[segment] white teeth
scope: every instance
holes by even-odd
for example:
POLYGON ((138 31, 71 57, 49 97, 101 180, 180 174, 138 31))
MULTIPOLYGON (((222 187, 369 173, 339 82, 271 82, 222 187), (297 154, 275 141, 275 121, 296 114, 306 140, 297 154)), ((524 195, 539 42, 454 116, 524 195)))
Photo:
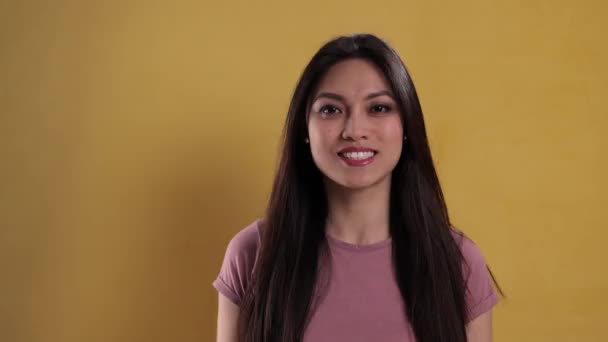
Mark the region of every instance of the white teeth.
POLYGON ((341 155, 349 159, 362 160, 370 158, 374 156, 375 152, 370 151, 368 152, 353 152, 341 153, 341 155))

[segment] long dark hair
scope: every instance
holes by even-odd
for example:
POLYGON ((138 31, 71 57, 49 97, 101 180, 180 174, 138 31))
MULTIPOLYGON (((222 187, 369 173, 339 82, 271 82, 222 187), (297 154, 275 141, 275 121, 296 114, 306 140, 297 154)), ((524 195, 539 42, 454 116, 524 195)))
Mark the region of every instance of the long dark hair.
POLYGON ((261 225, 262 239, 252 281, 243 301, 239 321, 239 334, 241 342, 298 342, 302 340, 313 302, 321 259, 328 247, 325 235, 325 224, 328 212, 327 200, 320 172, 313 161, 310 149, 305 143, 307 135, 307 114, 310 108, 312 95, 322 76, 336 63, 351 58, 363 58, 375 64, 382 72, 391 86, 401 112, 404 133, 407 137, 399 161, 392 173, 390 201, 390 232, 392 237, 393 263, 398 285, 407 309, 407 316, 419 342, 462 342, 467 340, 465 328, 467 309, 465 301, 465 282, 462 269, 463 257, 457 242, 454 238, 444 198, 432 159, 421 107, 414 85, 406 68, 396 52, 384 41, 369 33, 336 38, 325 44, 312 58, 297 83, 284 126, 282 152, 265 217, 261 225))

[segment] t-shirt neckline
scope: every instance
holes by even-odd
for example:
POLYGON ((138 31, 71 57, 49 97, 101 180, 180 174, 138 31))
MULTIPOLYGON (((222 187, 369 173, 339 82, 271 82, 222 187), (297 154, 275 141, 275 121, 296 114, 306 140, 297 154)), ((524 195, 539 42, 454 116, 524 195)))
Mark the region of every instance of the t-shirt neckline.
POLYGON ((355 244, 344 241, 330 235, 330 234, 326 233, 326 238, 330 244, 340 248, 347 249, 353 251, 361 252, 370 251, 381 249, 386 247, 391 244, 392 240, 391 237, 384 240, 368 244, 355 244))

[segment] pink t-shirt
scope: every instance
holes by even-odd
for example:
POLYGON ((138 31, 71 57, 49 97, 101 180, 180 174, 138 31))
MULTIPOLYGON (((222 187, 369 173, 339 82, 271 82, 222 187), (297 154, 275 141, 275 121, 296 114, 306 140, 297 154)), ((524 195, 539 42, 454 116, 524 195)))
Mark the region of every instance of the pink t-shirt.
MULTIPOLYGON (((368 245, 355 245, 338 240, 327 235, 332 264, 331 273, 323 295, 312 311, 310 320, 304 334, 304 342, 334 342, 338 341, 361 342, 377 341, 390 342, 415 341, 413 330, 407 319, 403 302, 392 267, 391 246, 391 239, 368 245)), ((229 243, 219 275, 213 284, 218 291, 239 306, 249 284, 261 239, 258 220, 236 234, 229 243)), ((469 267, 464 268, 467 281, 467 291, 466 302, 470 312, 467 322, 490 310, 499 300, 493 289, 491 279, 487 271, 485 261, 480 251, 472 241, 465 237, 462 241, 461 246, 464 258, 469 267)))

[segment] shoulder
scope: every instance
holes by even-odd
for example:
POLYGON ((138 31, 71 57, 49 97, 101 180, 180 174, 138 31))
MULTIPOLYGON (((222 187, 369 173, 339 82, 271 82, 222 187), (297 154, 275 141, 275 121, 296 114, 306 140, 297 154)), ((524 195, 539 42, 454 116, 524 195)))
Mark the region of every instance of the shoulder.
POLYGON ((487 266, 486 261, 479 247, 468 237, 463 233, 454 229, 452 233, 456 242, 460 249, 463 259, 463 263, 462 267, 466 290, 467 316, 467 323, 489 310, 498 303, 499 299, 494 290, 492 278, 487 266))
POLYGON ((481 250, 468 236, 461 231, 452 228, 452 234, 454 239, 459 247, 468 272, 472 269, 480 267, 485 267, 486 263, 485 259, 481 250))
POLYGON ((219 292, 223 294, 233 302, 239 306, 247 290, 257 261, 258 251, 261 244, 260 223, 262 219, 258 219, 253 222, 235 234, 228 244, 219 274, 213 284, 219 292))
POLYGON ((226 251, 226 256, 248 257, 255 256, 256 253, 261 243, 260 224, 261 219, 257 219, 244 228, 237 232, 232 238, 228 244, 226 251))

